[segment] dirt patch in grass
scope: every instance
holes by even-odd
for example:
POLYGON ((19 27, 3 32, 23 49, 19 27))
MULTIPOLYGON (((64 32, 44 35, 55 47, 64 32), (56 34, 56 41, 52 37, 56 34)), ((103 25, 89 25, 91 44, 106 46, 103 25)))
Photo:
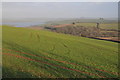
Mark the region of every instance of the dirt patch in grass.
POLYGON ((64 24, 62 25, 57 25, 51 26, 55 28, 61 27, 64 27, 74 25, 72 24, 64 24))
POLYGON ((120 37, 96 37, 102 39, 103 39, 116 41, 120 41, 119 38, 120 37))

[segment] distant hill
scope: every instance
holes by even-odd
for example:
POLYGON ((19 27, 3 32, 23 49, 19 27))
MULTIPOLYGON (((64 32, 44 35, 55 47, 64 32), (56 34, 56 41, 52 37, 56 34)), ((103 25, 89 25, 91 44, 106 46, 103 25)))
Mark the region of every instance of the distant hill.
POLYGON ((74 19, 67 19, 69 20, 65 19, 67 20, 55 21, 48 21, 48 23, 55 24, 69 24, 74 22, 79 23, 89 23, 87 22, 92 23, 117 23, 117 20, 115 19, 102 19, 104 20, 98 19, 83 19, 75 18, 77 19, 72 18, 74 19))

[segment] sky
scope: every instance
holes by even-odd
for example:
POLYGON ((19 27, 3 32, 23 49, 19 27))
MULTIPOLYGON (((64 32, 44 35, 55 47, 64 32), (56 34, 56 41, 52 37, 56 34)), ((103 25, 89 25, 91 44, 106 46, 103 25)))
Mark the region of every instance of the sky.
POLYGON ((84 17, 93 18, 97 18, 101 17, 106 18, 117 18, 118 12, 118 3, 116 2, 3 2, 2 5, 2 12, 3 16, 1 17, 6 18, 12 19, 29 18, 79 18, 84 17))
POLYGON ((0 0, 3 2, 119 2, 119 0, 0 0))

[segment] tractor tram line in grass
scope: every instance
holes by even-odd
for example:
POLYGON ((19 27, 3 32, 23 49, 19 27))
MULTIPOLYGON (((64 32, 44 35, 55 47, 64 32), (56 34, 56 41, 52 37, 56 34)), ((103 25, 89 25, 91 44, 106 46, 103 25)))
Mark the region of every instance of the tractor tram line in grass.
MULTIPOLYGON (((9 49, 4 49, 2 50, 12 51, 24 54, 27 54, 33 56, 42 58, 51 60, 56 61, 63 63, 70 64, 78 66, 81 66, 85 68, 92 68, 94 70, 100 71, 113 74, 114 75, 118 75, 118 73, 112 72, 111 72, 104 70, 96 68, 95 68, 88 66, 84 66, 79 64, 71 63, 66 61, 62 61, 57 59, 51 59, 53 58, 45 57, 41 56, 28 53, 17 51, 9 49)), ((98 66, 100 65, 96 65, 94 66, 98 66)), ((45 55, 47 55, 46 52, 45 55)), ((104 67, 106 66, 101 66, 104 67)), ((94 62, 94 64, 95 64, 95 63, 94 62)))
MULTIPOLYGON (((40 55, 35 55, 31 54, 18 51, 16 51, 8 49, 4 49, 2 50, 12 51, 20 53, 27 54, 32 56, 39 57, 46 59, 57 61, 62 63, 73 64, 71 65, 81 66, 85 68, 91 68, 97 71, 108 73, 110 73, 116 75, 115 73, 106 71, 106 70, 99 69, 87 66, 79 65, 80 64, 70 63, 65 61, 61 61, 59 60, 46 57, 38 56, 40 55)), ((67 69, 72 70, 79 72, 81 71, 75 69, 71 69, 64 67, 60 66, 62 67, 59 66, 58 67, 67 69)), ((87 74, 89 73, 90 75, 94 75, 90 73, 88 71, 87 74)), ((98 74, 96 75, 99 76, 100 77, 98 74)), ((36 60, 35 59, 35 61, 36 61, 36 60)), ((48 65, 49 65, 49 64, 48 63, 48 65)), ((94 74, 95 75, 97 74, 94 74)))
MULTIPOLYGON (((15 56, 17 60, 18 58, 19 60, 19 61, 24 62, 28 62, 32 60, 28 60, 28 61, 25 59, 21 57, 23 56, 19 56, 15 55, 17 56, 13 55, 10 55, 10 53, 2 53, 5 55, 15 56), (21 58, 23 60, 20 60, 21 58)), ((40 75, 43 76, 47 77, 52 78, 52 76, 43 74, 44 73, 39 73, 39 77, 40 75)), ((27 70, 28 72, 32 72, 30 71, 35 72, 34 70, 33 70, 27 70)), ((28 64, 29 66, 33 66, 33 64, 29 63, 28 64)), ((23 71, 25 70, 21 69, 23 73, 23 71)), ((39 66, 40 68, 42 67, 40 66, 39 66)))
MULTIPOLYGON (((57 59, 55 59, 49 58, 49 59, 57 61, 63 63, 72 64, 70 65, 80 66, 84 68, 91 68, 93 70, 102 72, 109 73, 114 75, 118 75, 118 73, 116 72, 111 72, 101 69, 88 66, 81 65, 76 63, 73 63, 65 61, 61 61, 57 59)), ((91 63, 95 65, 94 66, 102 67, 103 68, 108 66, 104 66, 98 65, 95 63, 91 63)), ((42 54, 46 55, 50 55, 47 53, 42 53, 42 54)), ((38 57, 39 57, 39 56, 38 55, 38 57)), ((41 57, 41 56, 40 55, 40 57, 41 57)))
MULTIPOLYGON (((16 57, 16 59, 19 59, 19 61, 23 62, 27 62, 29 66, 33 66, 33 64, 32 63, 28 63, 29 61, 21 59, 23 60, 20 59, 21 58, 16 57)), ((47 78, 52 78, 54 77, 50 75, 46 75, 40 72, 38 73, 40 77, 40 75, 42 76, 49 77, 47 78)), ((37 73, 33 70, 28 70, 28 72, 32 72, 31 71, 35 73, 37 73)), ((39 68, 42 68, 40 65, 39 68)))
POLYGON ((84 74, 89 76, 92 75, 90 76, 95 76, 103 78, 105 78, 105 76, 100 76, 100 75, 87 72, 82 71, 75 69, 69 68, 62 66, 49 63, 38 60, 25 57, 11 54, 9 53, 3 53, 4 55, 8 55, 13 56, 24 59, 31 61, 37 62, 49 65, 56 67, 57 67, 68 70, 79 72, 83 74, 84 76, 84 74))

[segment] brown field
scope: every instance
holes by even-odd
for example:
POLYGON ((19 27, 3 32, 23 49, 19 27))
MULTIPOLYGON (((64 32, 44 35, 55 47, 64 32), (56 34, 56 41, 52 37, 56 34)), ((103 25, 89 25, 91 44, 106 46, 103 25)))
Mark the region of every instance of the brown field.
POLYGON ((63 24, 61 25, 57 25, 51 26, 55 28, 61 27, 64 27, 74 25, 72 24, 63 24))
POLYGON ((96 37, 102 39, 103 39, 116 41, 120 41, 119 38, 120 37, 96 37))

